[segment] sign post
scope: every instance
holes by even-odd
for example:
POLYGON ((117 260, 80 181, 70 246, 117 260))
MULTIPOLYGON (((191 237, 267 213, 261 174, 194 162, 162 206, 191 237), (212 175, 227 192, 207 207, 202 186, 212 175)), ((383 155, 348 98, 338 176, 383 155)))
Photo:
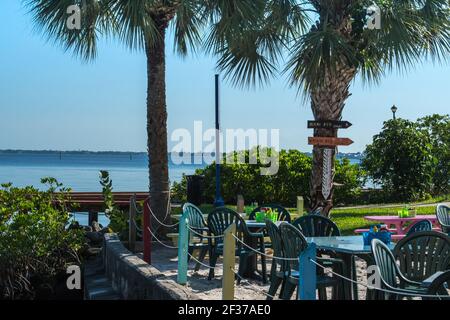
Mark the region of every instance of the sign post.
POLYGON ((308 121, 308 128, 311 129, 346 129, 351 127, 352 123, 345 121, 323 120, 325 121, 308 121))
POLYGON ((354 143, 351 139, 347 138, 327 137, 309 137, 308 140, 309 145, 319 146, 328 147, 344 146, 348 146, 354 143))

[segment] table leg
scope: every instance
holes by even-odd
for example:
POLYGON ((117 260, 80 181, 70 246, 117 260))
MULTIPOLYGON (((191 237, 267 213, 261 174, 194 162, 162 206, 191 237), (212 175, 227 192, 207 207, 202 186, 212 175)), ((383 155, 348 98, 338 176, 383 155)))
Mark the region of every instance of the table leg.
MULTIPOLYGON (((241 264, 244 266, 242 272, 243 276, 246 278, 251 279, 262 280, 262 278, 257 272, 257 255, 256 253, 247 257, 247 258, 244 264, 241 264)), ((249 237, 245 239, 245 243, 256 250, 258 250, 258 240, 253 237, 249 237)))
MULTIPOLYGON (((352 270, 354 266, 353 261, 353 256, 349 254, 348 254, 340 253, 342 254, 338 254, 339 258, 343 260, 344 261, 344 265, 343 276, 349 279, 353 279, 353 270, 352 270)), ((344 295, 343 299, 346 300, 352 300, 353 284, 347 280, 343 279, 343 291, 344 295)))

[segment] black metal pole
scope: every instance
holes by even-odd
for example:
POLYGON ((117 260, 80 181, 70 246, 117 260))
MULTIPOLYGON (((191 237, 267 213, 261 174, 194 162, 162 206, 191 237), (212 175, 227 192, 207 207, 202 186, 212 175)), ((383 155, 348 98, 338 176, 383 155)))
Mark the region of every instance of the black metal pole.
POLYGON ((216 193, 214 205, 216 207, 220 207, 224 206, 224 201, 221 195, 220 185, 221 187, 220 178, 220 165, 221 160, 220 143, 220 132, 219 99, 219 76, 217 73, 215 76, 215 113, 216 135, 216 193))

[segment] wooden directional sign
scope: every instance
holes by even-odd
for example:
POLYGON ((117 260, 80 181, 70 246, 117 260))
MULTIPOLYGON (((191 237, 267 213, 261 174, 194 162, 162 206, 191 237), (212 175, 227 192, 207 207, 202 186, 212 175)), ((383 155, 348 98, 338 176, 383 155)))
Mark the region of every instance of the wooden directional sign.
POLYGON ((347 138, 327 137, 309 137, 308 140, 309 145, 322 146, 348 146, 354 143, 351 139, 347 138))
POLYGON ((308 128, 311 129, 320 129, 318 128, 327 129, 346 129, 352 126, 351 122, 345 121, 344 121, 322 120, 324 121, 308 121, 308 128))

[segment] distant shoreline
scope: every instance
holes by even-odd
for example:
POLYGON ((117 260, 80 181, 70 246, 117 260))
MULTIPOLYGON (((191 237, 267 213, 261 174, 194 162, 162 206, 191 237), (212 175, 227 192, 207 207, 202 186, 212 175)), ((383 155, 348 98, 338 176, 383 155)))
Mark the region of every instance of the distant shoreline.
MULTIPOLYGON (((77 150, 70 151, 48 150, 35 150, 5 149, 0 151, 0 155, 5 154, 9 155, 14 154, 54 154, 58 155, 60 154, 83 155, 89 154, 96 155, 147 155, 147 152, 125 151, 99 151, 77 150)), ((356 159, 361 160, 363 157, 361 152, 357 152, 353 153, 338 153, 338 158, 343 158, 356 159)), ((312 156, 311 152, 302 152, 308 156, 312 156)), ((196 153, 192 155, 199 156, 203 155, 200 153, 196 153)), ((171 154, 169 152, 169 157, 171 154)))

